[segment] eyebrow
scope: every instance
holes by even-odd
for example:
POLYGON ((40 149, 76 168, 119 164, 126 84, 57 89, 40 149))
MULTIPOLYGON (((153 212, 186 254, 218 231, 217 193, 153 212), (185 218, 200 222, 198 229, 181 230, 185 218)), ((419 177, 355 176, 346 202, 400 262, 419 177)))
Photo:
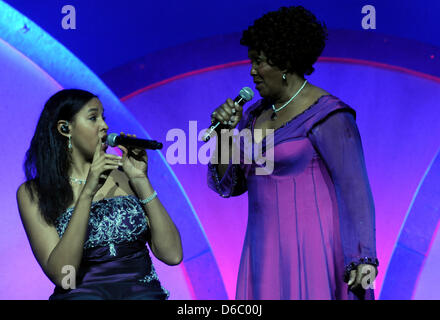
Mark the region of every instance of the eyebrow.
MULTIPOLYGON (((87 111, 90 113, 90 112, 94 112, 94 111, 98 112, 100 110, 97 108, 91 108, 87 111)), ((102 113, 104 113, 104 109, 103 108, 102 113)))

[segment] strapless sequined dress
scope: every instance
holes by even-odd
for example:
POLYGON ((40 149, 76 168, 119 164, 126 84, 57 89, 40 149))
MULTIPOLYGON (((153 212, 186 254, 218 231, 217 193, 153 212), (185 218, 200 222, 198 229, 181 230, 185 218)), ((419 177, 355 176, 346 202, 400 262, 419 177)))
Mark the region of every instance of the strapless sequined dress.
MULTIPOLYGON (((92 203, 86 240, 84 246, 83 257, 74 284, 66 280, 67 289, 57 285, 49 300, 103 300, 107 299, 116 300, 122 299, 139 300, 165 299, 169 298, 169 292, 162 287, 152 263, 146 243, 149 230, 147 221, 141 204, 136 196, 128 195, 99 200, 92 203)), ((69 208, 56 220, 56 228, 60 238, 64 234, 75 208, 69 208)), ((66 271, 66 277, 70 276, 71 271, 67 266, 66 271)))

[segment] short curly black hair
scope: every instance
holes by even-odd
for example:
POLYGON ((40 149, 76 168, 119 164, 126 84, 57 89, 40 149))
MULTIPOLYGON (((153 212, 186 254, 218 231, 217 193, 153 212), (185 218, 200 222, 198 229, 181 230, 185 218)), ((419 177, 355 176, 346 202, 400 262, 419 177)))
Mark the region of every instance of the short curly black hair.
POLYGON ((260 53, 261 51, 266 55, 268 62, 282 70, 286 69, 290 73, 296 72, 299 76, 310 75, 314 70, 313 65, 321 54, 325 46, 325 42, 328 36, 327 29, 324 22, 320 23, 313 14, 302 6, 293 6, 291 7, 282 7, 276 11, 270 12, 255 20, 253 25, 243 32, 240 42, 242 45, 247 46, 249 50, 255 50, 260 53))

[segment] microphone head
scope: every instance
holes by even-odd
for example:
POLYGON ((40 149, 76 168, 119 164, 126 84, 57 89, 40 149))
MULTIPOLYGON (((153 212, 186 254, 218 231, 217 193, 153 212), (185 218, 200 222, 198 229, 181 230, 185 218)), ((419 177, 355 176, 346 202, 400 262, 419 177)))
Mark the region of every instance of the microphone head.
POLYGON ((248 87, 243 87, 240 91, 239 93, 240 97, 244 99, 247 102, 253 99, 254 93, 252 89, 248 87))
POLYGON ((114 133, 112 133, 107 136, 107 145, 111 146, 112 147, 116 147, 117 145, 116 139, 118 136, 118 134, 114 133))

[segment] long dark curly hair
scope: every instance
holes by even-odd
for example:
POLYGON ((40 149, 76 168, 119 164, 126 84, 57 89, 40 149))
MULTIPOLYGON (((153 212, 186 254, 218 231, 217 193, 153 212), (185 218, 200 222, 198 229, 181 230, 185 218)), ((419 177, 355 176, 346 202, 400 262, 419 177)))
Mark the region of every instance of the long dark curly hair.
POLYGON ((282 7, 276 11, 270 12, 255 20, 253 25, 243 32, 240 43, 248 48, 265 54, 269 63, 277 67, 282 70, 286 69, 290 73, 296 72, 299 76, 310 75, 314 70, 313 65, 321 54, 324 48, 328 33, 324 22, 320 23, 312 13, 301 6, 293 6, 291 7, 282 7))
POLYGON ((24 169, 26 177, 26 181, 25 185, 33 200, 37 197, 40 210, 46 222, 52 225, 54 225, 57 218, 68 206, 73 200, 73 190, 69 182, 68 171, 71 164, 71 155, 68 149, 68 138, 59 133, 57 126, 59 120, 65 120, 72 122, 75 116, 86 103, 97 96, 87 91, 76 89, 66 89, 58 92, 51 97, 47 101, 41 114, 33 137, 29 148, 26 153, 24 164, 24 169))

